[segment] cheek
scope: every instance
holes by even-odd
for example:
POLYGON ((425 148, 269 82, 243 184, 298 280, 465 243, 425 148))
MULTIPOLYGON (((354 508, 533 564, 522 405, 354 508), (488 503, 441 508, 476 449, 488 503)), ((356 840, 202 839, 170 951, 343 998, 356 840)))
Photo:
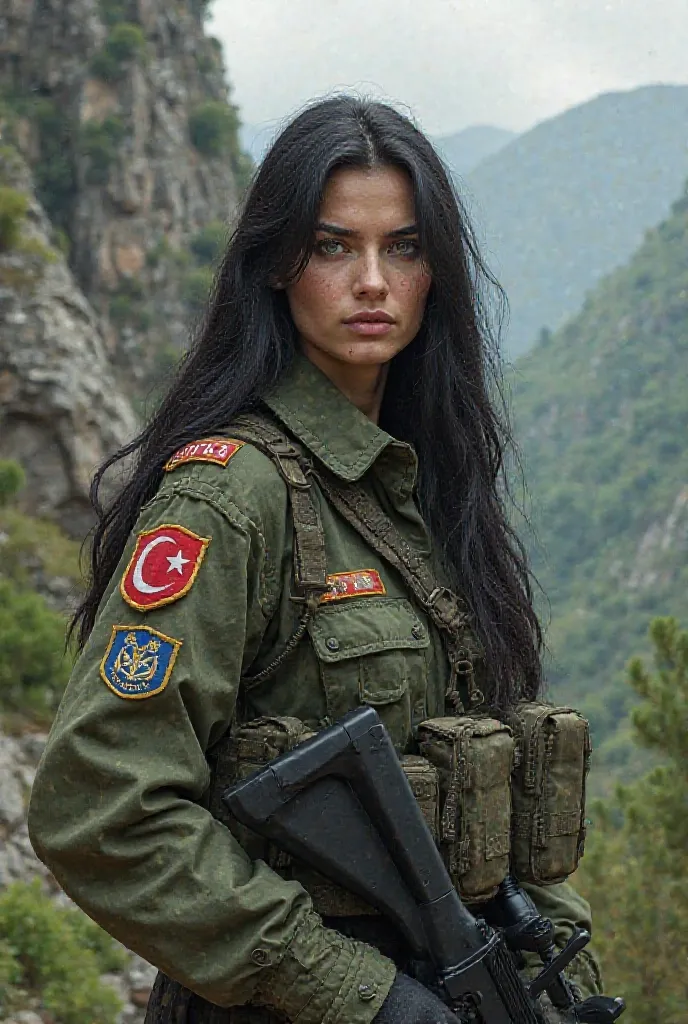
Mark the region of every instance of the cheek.
POLYGON ((293 316, 301 315, 306 317, 319 316, 332 309, 342 291, 332 273, 321 272, 310 264, 305 270, 298 282, 287 288, 287 294, 293 316))
POLYGON ((414 319, 422 317, 427 297, 431 285, 432 277, 427 271, 418 271, 400 275, 397 282, 397 296, 400 304, 408 315, 414 319))

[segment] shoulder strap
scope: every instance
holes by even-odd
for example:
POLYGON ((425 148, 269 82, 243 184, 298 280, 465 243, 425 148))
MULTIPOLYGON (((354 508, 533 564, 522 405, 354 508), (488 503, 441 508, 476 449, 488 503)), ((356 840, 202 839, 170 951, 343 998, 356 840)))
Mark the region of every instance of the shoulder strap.
POLYGON ((451 669, 449 682, 445 696, 455 709, 462 710, 457 685, 459 676, 465 676, 471 708, 484 703, 484 696, 475 683, 474 663, 481 655, 481 648, 471 628, 471 616, 463 600, 439 583, 428 561, 413 550, 381 508, 360 485, 342 481, 318 468, 313 472, 327 499, 374 550, 397 570, 413 595, 444 636, 451 669))
POLYGON ((293 599, 303 603, 303 610, 296 628, 283 649, 263 671, 251 676, 245 676, 243 681, 250 686, 266 680, 278 669, 302 639, 313 616, 320 598, 327 591, 325 543, 324 533, 318 507, 313 497, 311 468, 307 460, 286 435, 264 416, 252 412, 237 418, 231 425, 231 436, 254 445, 272 460, 287 485, 291 505, 294 528, 294 579, 297 592, 293 599))

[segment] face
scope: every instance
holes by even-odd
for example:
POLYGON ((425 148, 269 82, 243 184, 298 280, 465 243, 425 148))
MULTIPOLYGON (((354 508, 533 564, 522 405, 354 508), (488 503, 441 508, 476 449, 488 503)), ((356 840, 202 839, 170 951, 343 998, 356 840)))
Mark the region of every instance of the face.
POLYGON ((365 372, 384 366, 414 339, 421 324, 431 279, 420 252, 411 182, 406 173, 395 167, 382 166, 374 169, 342 168, 331 174, 323 197, 313 254, 301 277, 285 289, 304 353, 337 383, 337 373, 349 375, 358 367, 365 372))

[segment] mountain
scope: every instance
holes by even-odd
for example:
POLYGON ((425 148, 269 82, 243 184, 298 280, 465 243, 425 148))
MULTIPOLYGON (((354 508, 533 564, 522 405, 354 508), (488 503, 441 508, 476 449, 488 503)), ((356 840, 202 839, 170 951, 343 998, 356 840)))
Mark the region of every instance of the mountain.
POLYGON ((455 177, 467 175, 484 160, 500 151, 511 141, 516 138, 516 133, 505 129, 483 125, 475 125, 453 134, 433 138, 434 145, 450 168, 455 177))
POLYGON ((688 175, 688 86, 655 85, 621 93, 605 94, 534 127, 479 164, 462 182, 490 263, 507 292, 512 314, 505 338, 505 348, 512 359, 533 345, 541 328, 555 329, 579 309, 586 294, 605 274, 624 263, 639 246, 646 230, 661 222, 688 175))
POLYGON ((554 335, 544 331, 534 349, 516 363, 512 384, 516 431, 523 450, 525 474, 532 500, 532 522, 539 541, 533 545, 535 571, 551 604, 549 643, 552 655, 549 675, 554 697, 581 707, 591 717, 597 750, 598 785, 604 773, 633 774, 639 765, 628 741, 626 717, 631 692, 622 679, 629 656, 645 651, 647 627, 653 615, 675 615, 685 628, 688 623, 688 210, 688 190, 661 225, 651 231, 629 263, 606 278, 587 299, 581 312, 554 335))

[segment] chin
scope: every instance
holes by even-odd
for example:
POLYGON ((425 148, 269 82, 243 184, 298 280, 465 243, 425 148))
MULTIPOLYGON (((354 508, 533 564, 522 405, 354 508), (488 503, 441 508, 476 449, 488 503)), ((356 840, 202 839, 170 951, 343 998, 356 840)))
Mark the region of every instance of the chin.
POLYGON ((391 361, 406 345, 378 339, 362 340, 357 339, 353 342, 349 341, 330 350, 328 354, 332 357, 352 365, 383 365, 391 361))

